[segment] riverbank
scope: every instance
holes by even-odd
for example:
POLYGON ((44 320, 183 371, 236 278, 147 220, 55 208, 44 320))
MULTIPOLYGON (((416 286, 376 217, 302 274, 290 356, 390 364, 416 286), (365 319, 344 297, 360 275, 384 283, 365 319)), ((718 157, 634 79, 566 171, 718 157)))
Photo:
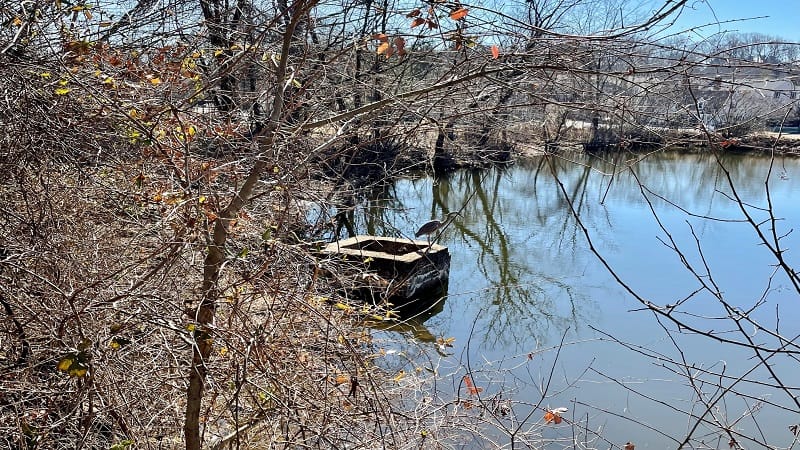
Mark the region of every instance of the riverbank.
POLYGON ((592 153, 604 151, 609 152, 632 152, 636 153, 658 151, 707 152, 713 150, 729 152, 767 154, 771 153, 788 156, 800 156, 800 134, 784 134, 773 132, 761 132, 749 134, 738 138, 728 138, 715 134, 687 133, 683 132, 666 135, 650 136, 650 139, 634 139, 619 141, 615 140, 592 142, 578 136, 555 143, 549 143, 542 141, 532 141, 514 133, 514 140, 511 144, 518 156, 527 157, 541 156, 549 153, 568 152, 583 152, 592 153))

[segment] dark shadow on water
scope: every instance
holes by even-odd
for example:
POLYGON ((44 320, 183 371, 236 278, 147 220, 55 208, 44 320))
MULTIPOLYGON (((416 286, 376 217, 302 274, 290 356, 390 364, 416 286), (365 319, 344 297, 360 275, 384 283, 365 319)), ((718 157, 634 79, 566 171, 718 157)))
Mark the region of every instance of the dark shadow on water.
POLYGON ((407 300, 405 304, 394 309, 398 316, 396 320, 384 321, 369 320, 365 322, 366 325, 377 330, 386 331, 397 332, 405 335, 409 335, 421 342, 432 343, 436 341, 436 336, 425 326, 425 322, 443 311, 446 299, 446 285, 443 293, 439 293, 438 295, 407 300))

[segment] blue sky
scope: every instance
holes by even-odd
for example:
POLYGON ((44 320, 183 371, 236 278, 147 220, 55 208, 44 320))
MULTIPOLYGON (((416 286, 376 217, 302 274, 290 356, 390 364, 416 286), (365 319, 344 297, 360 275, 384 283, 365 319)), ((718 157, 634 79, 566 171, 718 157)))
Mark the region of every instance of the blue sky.
POLYGON ((676 25, 680 30, 709 23, 737 20, 737 21, 708 26, 698 31, 702 36, 708 36, 720 31, 758 32, 772 36, 778 36, 791 41, 800 42, 800 1, 796 0, 689 0, 687 7, 677 21, 676 25), (757 17, 761 18, 741 21, 736 19, 748 19, 757 17))

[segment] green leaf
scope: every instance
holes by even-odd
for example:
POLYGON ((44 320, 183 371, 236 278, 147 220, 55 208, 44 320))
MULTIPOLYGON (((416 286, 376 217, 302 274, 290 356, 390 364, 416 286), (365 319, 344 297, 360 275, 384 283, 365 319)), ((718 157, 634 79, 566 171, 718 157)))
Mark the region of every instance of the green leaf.
POLYGON ((108 449, 111 450, 124 450, 128 449, 132 444, 133 446, 133 441, 131 440, 123 440, 113 445, 108 449))
POLYGON ((75 364, 75 362, 68 372, 70 376, 78 378, 84 377, 87 373, 88 372, 88 368, 87 367, 82 365, 83 364, 75 364))
POLYGON ((128 345, 131 341, 128 339, 121 337, 113 337, 109 343, 109 347, 110 347, 114 350, 118 350, 123 347, 128 345))
POLYGON ((57 365, 57 370, 68 373, 72 377, 84 377, 88 372, 88 366, 84 363, 88 358, 84 352, 72 352, 60 359, 57 365))
POLYGON ((74 355, 68 355, 63 357, 58 361, 57 367, 59 371, 68 372, 69 368, 70 368, 74 361, 74 355))

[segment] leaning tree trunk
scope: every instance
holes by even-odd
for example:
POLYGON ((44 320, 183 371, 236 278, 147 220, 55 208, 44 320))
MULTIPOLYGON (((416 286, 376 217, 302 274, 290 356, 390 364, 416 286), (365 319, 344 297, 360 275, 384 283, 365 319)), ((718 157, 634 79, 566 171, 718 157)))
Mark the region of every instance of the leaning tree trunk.
MULTIPOLYGON (((266 160, 256 160, 241 188, 233 197, 226 208, 220 212, 214 223, 211 239, 204 263, 202 290, 200 301, 195 310, 193 336, 193 348, 187 393, 187 401, 184 428, 186 450, 200 450, 202 443, 200 432, 200 413, 208 369, 206 363, 212 354, 213 338, 212 332, 219 293, 218 285, 226 253, 226 246, 229 233, 229 227, 252 197, 256 186, 267 165, 266 160)), ((275 86, 285 86, 289 55, 295 29, 310 3, 308 4, 297 4, 283 37, 281 58, 275 76, 275 86)), ((253 138, 258 148, 270 147, 274 145, 278 135, 278 125, 285 108, 284 91, 277 88, 268 124, 260 135, 253 138)))

